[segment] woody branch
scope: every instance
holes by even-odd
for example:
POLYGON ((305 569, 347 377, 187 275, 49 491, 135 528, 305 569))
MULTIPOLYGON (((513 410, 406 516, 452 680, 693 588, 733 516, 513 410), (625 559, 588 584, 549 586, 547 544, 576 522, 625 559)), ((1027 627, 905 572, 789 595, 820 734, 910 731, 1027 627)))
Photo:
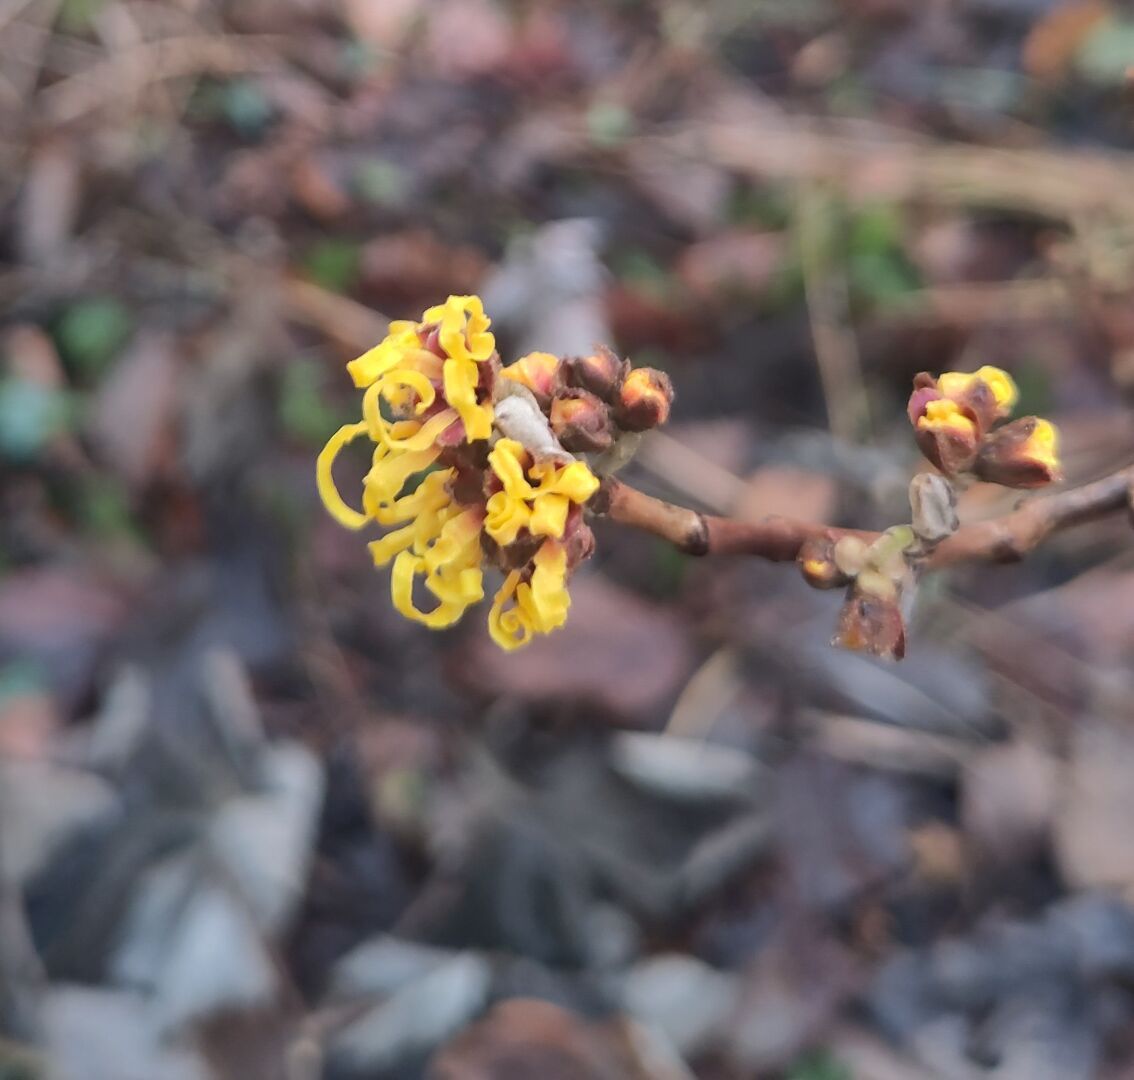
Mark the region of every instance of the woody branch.
MULTIPOLYGON (((594 504, 596 510, 612 520, 650 532, 670 542, 681 551, 691 555, 748 555, 776 562, 795 561, 806 541, 827 539, 834 541, 853 535, 869 543, 882 534, 775 516, 753 522, 705 514, 652 497, 615 478, 608 478, 594 504)), ((927 569, 937 569, 963 562, 1009 562, 1019 560, 1055 532, 1129 510, 1134 489, 1134 466, 1128 466, 1085 486, 1030 499, 1014 511, 991 520, 967 524, 937 546, 928 560, 927 569)))

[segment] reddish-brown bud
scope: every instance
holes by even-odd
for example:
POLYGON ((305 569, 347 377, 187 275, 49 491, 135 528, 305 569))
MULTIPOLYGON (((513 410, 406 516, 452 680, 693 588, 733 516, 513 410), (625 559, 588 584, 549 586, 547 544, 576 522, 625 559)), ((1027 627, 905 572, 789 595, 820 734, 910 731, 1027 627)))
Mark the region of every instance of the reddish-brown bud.
POLYGON ((611 402, 615 401, 618 393, 629 367, 628 362, 619 358, 614 352, 605 346, 599 346, 593 353, 587 356, 568 358, 566 362, 569 382, 573 385, 589 391, 606 401, 611 402))
POLYGON ((807 540, 801 547, 797 561, 804 578, 808 584, 817 589, 828 589, 846 585, 851 579, 838 565, 835 558, 835 542, 828 538, 807 540))
POLYGON ((563 448, 573 453, 601 452, 609 449, 613 441, 614 431, 608 408, 596 395, 585 390, 575 388, 565 390, 555 397, 550 407, 550 423, 553 431, 563 448))
POLYGON ((633 432, 645 431, 665 423, 668 418, 674 394, 672 383, 668 375, 653 368, 644 367, 631 370, 626 376, 621 386, 615 412, 615 421, 625 430, 633 432))
POLYGON ((952 476, 970 469, 975 461, 980 446, 981 432, 977 424, 956 402, 941 397, 928 401, 923 412, 915 421, 915 435, 919 448, 926 458, 947 475, 952 476))
POLYGON ((1061 474, 1058 456, 1058 431, 1048 420, 1032 416, 1019 419, 998 429, 985 439, 974 468, 975 473, 980 479, 1012 488, 1028 489, 1041 487, 1059 479, 1061 474))
POLYGON ((540 406, 546 410, 555 394, 562 390, 565 384, 565 374, 562 360, 553 354, 542 352, 532 352, 500 370, 501 376, 511 379, 523 385, 532 392, 540 406))
POLYGON ((905 626, 897 599, 884 598, 860 591, 856 586, 851 589, 840 613, 837 631, 832 644, 853 651, 861 651, 887 659, 901 659, 905 651, 905 626))
POLYGON ((567 567, 570 572, 593 554, 595 547, 595 538, 593 532, 584 519, 582 507, 573 504, 569 511, 562 541, 567 553, 567 567))

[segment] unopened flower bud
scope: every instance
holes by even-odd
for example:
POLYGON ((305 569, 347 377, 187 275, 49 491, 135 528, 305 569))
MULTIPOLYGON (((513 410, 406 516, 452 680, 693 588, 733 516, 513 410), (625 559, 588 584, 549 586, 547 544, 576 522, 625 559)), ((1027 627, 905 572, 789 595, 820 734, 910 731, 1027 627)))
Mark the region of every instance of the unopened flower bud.
POLYGON ((914 379, 914 389, 909 400, 908 413, 915 430, 919 447, 928 459, 947 475, 955 475, 972 469, 981 441, 994 423, 1010 414, 1018 397, 1016 385, 1007 373, 997 368, 986 366, 973 373, 947 372, 935 379, 927 373, 921 373, 914 379))
POLYGON ((936 544, 953 534, 959 526, 956 510, 956 494, 954 488, 945 477, 930 473, 921 473, 914 477, 909 487, 909 497, 911 509, 912 528, 917 537, 929 544, 936 544))
POLYGON ((551 427, 563 448, 573 453, 604 452, 612 446, 614 431, 608 407, 594 394, 582 389, 567 389, 558 394, 551 403, 550 412, 551 427))
POLYGON ((968 407, 980 421, 984 421, 985 413, 990 414, 985 426, 994 419, 1003 419, 1010 415, 1018 399, 1018 390, 1011 376, 1001 369, 986 365, 972 373, 948 372, 942 374, 937 381, 937 389, 945 397, 968 407))
POLYGON ((981 433, 975 421, 954 402, 942 397, 928 402, 923 413, 915 422, 915 432, 918 445, 925 457, 947 475, 955 475, 971 468, 978 453, 981 433))
POLYGON ((567 554, 567 568, 573 569, 593 554, 596 544, 594 533, 584 519, 582 508, 573 504, 568 515, 562 542, 567 554))
POLYGON ((674 394, 671 380, 665 373, 649 367, 631 369, 623 381, 615 408, 615 420, 624 430, 636 432, 648 430, 665 423, 668 417, 674 394))
POLYGON ((886 659, 901 659, 905 651, 905 626, 897 599, 883 598, 861 591, 861 575, 843 606, 833 644, 846 649, 865 652, 886 659))
POLYGON ((797 560, 805 580, 814 588, 827 589, 848 584, 850 576, 843 572, 836 563, 835 554, 836 544, 828 538, 807 540, 801 547, 797 560))
POLYGON ((542 352, 532 352, 500 370, 500 374, 523 385, 532 392, 541 408, 547 408, 552 398, 564 385, 563 361, 553 354, 542 352))
POLYGON ((854 578, 865 567, 868 545, 860 538, 856 536, 844 536, 836 543, 834 551, 834 560, 840 571, 848 577, 854 578))
POLYGON ((1047 420, 1035 417, 1025 417, 1006 425, 994 432, 985 439, 975 466, 976 475, 983 480, 1009 487, 1026 489, 1042 487, 1060 478, 1061 473, 1058 455, 1058 432, 1054 425, 1047 420))
POLYGON ((568 379, 572 385, 585 389, 606 401, 613 402, 616 398, 629 365, 606 346, 599 346, 592 354, 580 357, 573 357, 566 360, 568 379))

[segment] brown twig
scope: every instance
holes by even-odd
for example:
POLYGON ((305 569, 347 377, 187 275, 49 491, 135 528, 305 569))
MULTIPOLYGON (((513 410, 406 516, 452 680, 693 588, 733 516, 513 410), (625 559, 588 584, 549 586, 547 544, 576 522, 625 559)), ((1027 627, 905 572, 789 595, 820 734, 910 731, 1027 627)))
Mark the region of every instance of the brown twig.
MULTIPOLYGON (((869 542, 881 534, 777 517, 751 522, 705 514, 659 500, 612 478, 605 481, 594 508, 617 522, 651 532, 690 555, 731 554, 749 555, 772 561, 794 561, 806 541, 842 538, 851 534, 869 542)), ((1029 500, 1019 508, 998 518, 962 526, 955 534, 937 546, 926 568, 938 569, 961 562, 1007 562, 1019 560, 1054 532, 1128 510, 1134 483, 1134 466, 1130 466, 1085 486, 1029 500)))

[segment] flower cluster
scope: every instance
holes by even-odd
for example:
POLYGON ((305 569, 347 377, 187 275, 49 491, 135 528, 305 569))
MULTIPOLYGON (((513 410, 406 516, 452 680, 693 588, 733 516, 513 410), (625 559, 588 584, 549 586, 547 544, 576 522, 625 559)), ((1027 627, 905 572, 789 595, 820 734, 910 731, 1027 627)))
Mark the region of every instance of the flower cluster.
POLYGON ((973 373, 947 372, 935 378, 925 372, 917 376, 907 410, 921 451, 941 472, 916 475, 909 488, 911 523, 894 527, 875 537, 830 531, 807 540, 801 547, 797 560, 804 578, 815 588, 847 588, 834 643, 843 647, 893 659, 903 656, 905 645, 905 613, 912 603, 920 574, 933 550, 958 529, 957 490, 967 479, 976 478, 1015 488, 1037 488, 1058 479, 1057 431, 1049 421, 1031 416, 1006 423, 1018 401, 1018 389, 1009 374, 988 365, 973 373))
POLYGON ((969 476, 1014 488, 1038 488, 1060 478, 1057 431, 1049 421, 1033 416, 996 426, 1011 415, 1019 396, 1015 383, 1006 372, 988 365, 973 373, 947 372, 936 378, 924 372, 916 377, 907 409, 921 452, 948 477, 969 476))
POLYGON ((641 430, 665 419, 673 393, 666 377, 647 368, 636 373, 606 349, 590 357, 567 360, 536 352, 502 369, 480 298, 456 295, 425 312, 420 322, 394 322, 382 343, 346 366, 357 388, 364 390, 361 421, 343 426, 328 442, 317 459, 317 487, 328 512, 345 527, 358 530, 372 522, 392 530, 368 545, 377 567, 391 566, 393 606, 406 617, 435 629, 450 626, 484 596, 484 570, 494 568, 505 575, 491 606, 488 623, 492 639, 509 651, 563 625, 570 603, 566 580, 593 550, 594 539, 582 511, 600 485, 589 465, 574 454, 609 452, 626 432, 641 430), (373 443, 372 465, 364 479, 360 510, 341 497, 331 473, 343 447, 363 436, 373 443))

